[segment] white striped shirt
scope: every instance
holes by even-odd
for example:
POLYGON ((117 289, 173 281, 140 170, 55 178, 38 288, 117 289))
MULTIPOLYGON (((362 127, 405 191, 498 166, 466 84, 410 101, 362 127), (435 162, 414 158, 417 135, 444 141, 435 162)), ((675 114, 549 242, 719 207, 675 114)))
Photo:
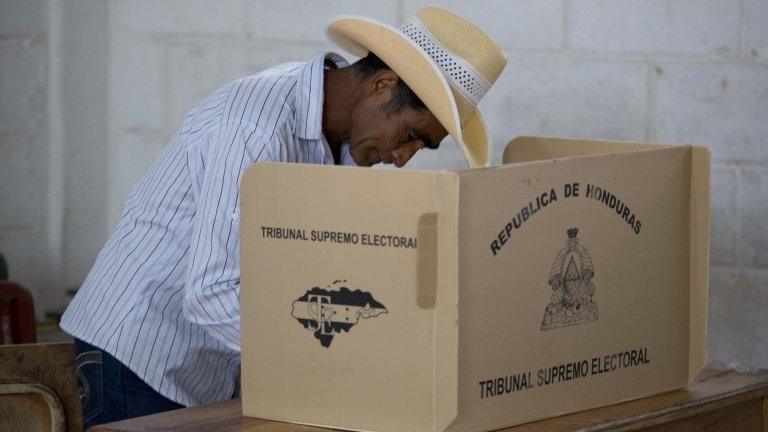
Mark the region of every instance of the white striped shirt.
MULTIPOLYGON (((61 327, 73 336, 109 352, 162 395, 184 405, 190 406, 230 399, 239 379, 240 352, 239 283, 239 184, 246 167, 260 161, 331 164, 335 163, 322 131, 323 83, 324 66, 347 66, 346 60, 331 52, 307 62, 283 64, 260 73, 240 79, 211 94, 186 116, 180 129, 128 197, 120 221, 97 258, 95 264, 61 320, 61 327)), ((353 165, 347 143, 342 144, 342 164, 353 165)))

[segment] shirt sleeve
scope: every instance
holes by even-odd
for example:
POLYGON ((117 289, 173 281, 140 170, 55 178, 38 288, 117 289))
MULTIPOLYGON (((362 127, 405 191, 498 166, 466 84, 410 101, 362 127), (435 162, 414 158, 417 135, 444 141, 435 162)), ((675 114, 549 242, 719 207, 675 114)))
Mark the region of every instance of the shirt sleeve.
POLYGON ((234 124, 224 124, 209 136, 206 144, 200 147, 198 172, 203 171, 192 181, 197 183, 196 205, 196 212, 193 222, 189 257, 185 282, 183 311, 186 319, 204 327, 209 334, 227 347, 236 351, 240 351, 239 267, 239 188, 243 173, 248 166, 257 162, 271 159, 268 142, 257 137, 252 128, 234 124))

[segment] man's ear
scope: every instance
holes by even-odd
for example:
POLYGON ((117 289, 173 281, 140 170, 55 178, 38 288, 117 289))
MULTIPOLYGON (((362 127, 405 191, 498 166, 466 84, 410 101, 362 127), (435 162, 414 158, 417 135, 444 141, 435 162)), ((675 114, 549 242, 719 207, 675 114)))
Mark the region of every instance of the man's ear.
POLYGON ((372 77, 370 87, 369 89, 373 96, 382 98, 386 101, 388 101, 393 97, 399 82, 399 77, 392 70, 386 69, 378 72, 372 77))

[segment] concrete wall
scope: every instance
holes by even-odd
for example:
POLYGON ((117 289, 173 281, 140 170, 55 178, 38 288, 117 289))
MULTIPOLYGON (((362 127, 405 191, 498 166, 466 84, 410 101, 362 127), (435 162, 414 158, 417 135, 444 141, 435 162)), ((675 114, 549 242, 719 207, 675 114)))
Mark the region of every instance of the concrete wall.
POLYGON ((66 300, 65 289, 80 285, 107 236, 108 163, 108 95, 109 3, 99 0, 0 0, 0 251, 8 260, 11 278, 31 290, 35 296, 37 317, 42 318, 47 310, 61 309, 66 300))
POLYGON ((38 312, 49 306, 47 299, 56 294, 52 284, 59 269, 52 257, 61 255, 58 250, 60 236, 51 235, 51 225, 60 221, 50 198, 50 181, 54 172, 60 172, 53 167, 51 141, 51 94, 49 90, 51 43, 49 32, 49 9, 45 0, 1 0, 0 5, 0 250, 8 261, 11 277, 31 289, 36 300, 38 312))
MULTIPOLYGON (((494 162, 500 161, 503 145, 513 136, 528 134, 689 143, 708 146, 713 152, 712 201, 712 263, 710 297, 710 354, 715 359, 768 368, 768 178, 768 24, 768 0, 488 0, 479 2, 434 0, 478 23, 506 48, 510 58, 508 68, 481 105, 494 134, 494 162)), ((233 79, 285 61, 300 60, 334 48, 324 37, 324 24, 334 15, 353 12, 397 23, 426 3, 420 0, 275 1, 271 0, 110 0, 96 14, 105 14, 107 30, 90 23, 100 41, 95 47, 97 69, 107 62, 106 94, 107 108, 100 111, 108 130, 81 137, 89 158, 70 155, 66 167, 66 224, 64 274, 73 283, 83 277, 101 242, 115 223, 128 192, 174 132, 186 112, 203 96, 233 79), (71 205, 78 184, 89 188, 71 205), (77 247, 68 247, 81 234, 86 236, 77 247)), ((463 167, 462 156, 454 146, 444 144, 437 154, 420 154, 408 166, 424 168, 463 167)), ((64 131, 78 130, 89 122, 66 111, 64 131)), ((46 49, 42 43, 16 50, 16 55, 46 49)), ((45 152, 22 159, 38 165, 45 152)), ((71 21, 95 19, 78 12, 71 21)), ((1 213, 0 228, 14 220, 1 213)), ((2 113, 19 106, 2 103, 2 113)), ((23 83, 34 75, 18 72, 23 83)), ((67 145, 78 140, 67 132, 67 145)), ((23 118, 41 116, 38 110, 23 118)))
POLYGON ((110 38, 109 4, 101 0, 67 0, 62 16, 63 27, 62 46, 62 77, 64 164, 64 232, 62 281, 65 287, 78 287, 90 269, 110 230, 106 222, 107 202, 110 186, 108 175, 109 148, 109 98, 109 60, 110 38))

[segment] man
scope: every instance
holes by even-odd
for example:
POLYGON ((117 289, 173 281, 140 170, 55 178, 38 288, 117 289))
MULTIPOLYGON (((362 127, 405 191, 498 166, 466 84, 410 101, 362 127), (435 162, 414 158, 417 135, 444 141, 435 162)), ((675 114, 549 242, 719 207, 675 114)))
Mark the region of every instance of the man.
POLYGON ((238 80, 213 93, 188 114, 177 134, 129 195, 121 219, 62 320, 61 327, 75 337, 85 426, 182 407, 210 403, 232 398, 239 380, 239 184, 245 169, 256 162, 271 161, 369 166, 382 162, 402 167, 421 148, 435 149, 448 133, 464 151, 471 166, 485 166, 488 153, 488 133, 476 105, 507 64, 504 52, 477 27, 448 11, 428 6, 417 13, 400 30, 367 18, 347 16, 336 19, 328 28, 329 37, 351 53, 365 57, 351 66, 340 56, 330 53, 303 63, 289 63, 238 80))

